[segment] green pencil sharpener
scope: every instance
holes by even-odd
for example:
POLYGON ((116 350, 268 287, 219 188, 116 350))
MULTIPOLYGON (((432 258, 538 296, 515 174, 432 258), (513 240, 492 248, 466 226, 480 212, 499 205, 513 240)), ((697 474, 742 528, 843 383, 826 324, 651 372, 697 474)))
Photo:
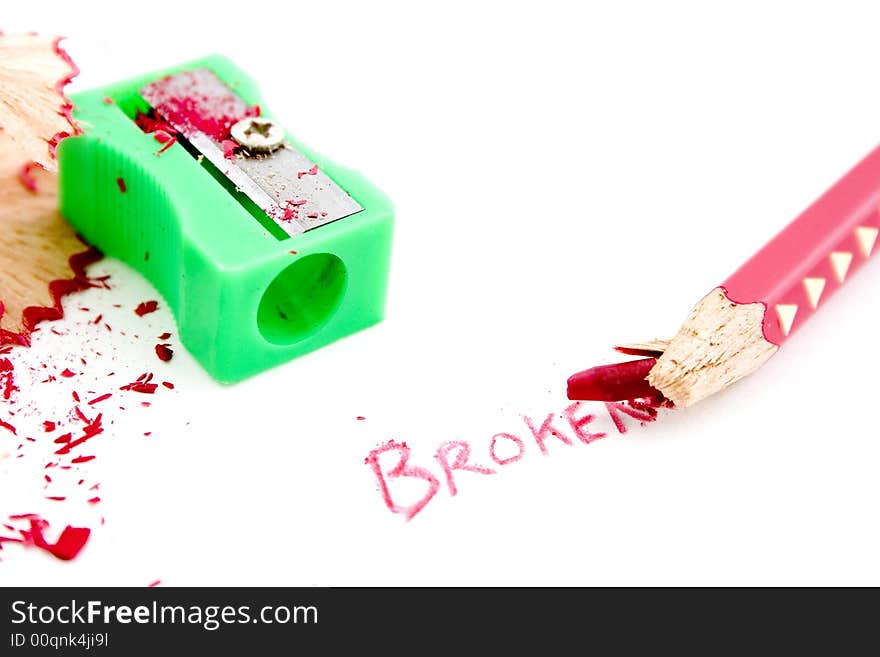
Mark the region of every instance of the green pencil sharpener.
POLYGON ((227 59, 213 56, 75 95, 75 116, 86 132, 63 140, 58 147, 61 213, 89 243, 135 268, 155 285, 176 316, 180 340, 212 376, 223 383, 236 382, 379 322, 383 318, 393 233, 393 207, 391 201, 361 175, 329 161, 297 141, 270 117, 253 81, 227 59))

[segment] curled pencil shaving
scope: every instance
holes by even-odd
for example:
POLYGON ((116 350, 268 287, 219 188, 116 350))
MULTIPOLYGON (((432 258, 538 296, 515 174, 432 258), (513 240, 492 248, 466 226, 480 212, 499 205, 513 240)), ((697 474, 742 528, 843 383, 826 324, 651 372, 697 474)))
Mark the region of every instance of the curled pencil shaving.
POLYGON ((0 343, 29 344, 28 336, 38 321, 61 318, 61 297, 93 285, 86 277, 84 267, 101 256, 84 244, 57 211, 57 178, 50 171, 55 168, 54 149, 62 138, 79 132, 71 116, 72 106, 62 90, 78 70, 59 44, 59 38, 30 35, 0 35, 0 227, 4 235, 0 243, 0 343))
POLYGON ((23 181, 27 180, 31 169, 35 166, 51 171, 58 169, 54 151, 62 138, 81 132, 72 117, 73 107, 63 88, 80 72, 60 44, 61 38, 29 34, 25 35, 0 35, 0 177, 5 178, 13 170, 21 173, 23 181))

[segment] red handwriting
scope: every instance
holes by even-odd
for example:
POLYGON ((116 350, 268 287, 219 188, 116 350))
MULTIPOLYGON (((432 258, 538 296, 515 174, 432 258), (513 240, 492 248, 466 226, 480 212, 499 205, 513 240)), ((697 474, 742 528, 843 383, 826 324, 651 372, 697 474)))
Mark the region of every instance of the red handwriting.
POLYGON ((546 439, 551 435, 557 438, 566 445, 572 445, 571 440, 552 426, 554 414, 550 413, 544 420, 538 430, 536 430, 532 421, 529 417, 523 415, 522 418, 530 430, 539 448, 543 455, 548 455, 548 450, 545 444, 546 439))
POLYGON ((455 496, 457 493, 453 470, 459 470, 468 471, 481 474, 495 474, 495 471, 486 467, 472 464, 468 464, 470 452, 470 448, 469 444, 463 441, 447 441, 440 446, 435 454, 435 458, 440 464, 444 472, 449 490, 451 496, 455 496), (456 451, 456 455, 451 465, 448 456, 451 451, 456 451))
POLYGON ((507 465, 520 460, 523 456, 525 452, 525 444, 521 439, 514 435, 507 433, 498 433, 493 436, 491 441, 489 450, 491 459, 499 465, 507 465), (497 456, 496 447, 499 437, 511 441, 517 445, 518 453, 514 455, 502 459, 497 456))
MULTIPOLYGON (((411 450, 407 443, 390 440, 369 453, 365 461, 374 473, 383 502, 392 513, 403 515, 409 521, 418 514, 435 498, 441 487, 440 479, 428 468, 410 464, 411 450), (407 505, 398 499, 417 500, 407 505), (389 454, 396 455, 396 461, 387 459, 389 454)), ((562 413, 547 415, 539 424, 527 415, 521 416, 529 436, 541 454, 547 457, 552 451, 573 447, 578 443, 586 445, 605 437, 606 433, 586 429, 597 419, 593 413, 583 413, 586 403, 578 401, 567 406, 562 413), (553 423, 565 423, 566 429, 561 429, 553 423)), ((434 457, 445 480, 450 496, 458 495, 457 473, 470 473, 484 476, 498 474, 499 470, 481 463, 482 457, 472 457, 472 444, 463 440, 445 441, 435 450, 434 457)), ((513 433, 502 432, 492 435, 485 453, 493 464, 501 468, 517 463, 528 453, 527 440, 513 433)), ((642 424, 656 420, 658 408, 661 404, 655 400, 636 400, 625 403, 617 402, 603 404, 617 432, 621 434, 628 432, 623 416, 638 420, 642 424)))
POLYGON ((429 471, 423 468, 408 465, 411 449, 404 443, 398 443, 394 441, 388 441, 387 443, 372 451, 365 461, 371 467, 379 480, 380 490, 386 505, 393 513, 401 513, 408 521, 422 510, 427 503, 433 498, 440 486, 439 480, 429 471), (421 479, 428 482, 428 489, 422 498, 413 504, 406 506, 402 506, 395 503, 392 498, 388 486, 388 480, 406 477, 421 479), (379 455, 391 451, 398 451, 399 459, 396 465, 389 471, 384 473, 379 464, 379 455))

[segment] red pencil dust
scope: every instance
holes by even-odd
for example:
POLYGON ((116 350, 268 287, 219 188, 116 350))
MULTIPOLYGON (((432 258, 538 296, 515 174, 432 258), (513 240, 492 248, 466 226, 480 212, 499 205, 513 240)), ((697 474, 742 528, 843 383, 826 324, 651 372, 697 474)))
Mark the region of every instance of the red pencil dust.
POLYGON ((300 179, 306 175, 316 175, 318 172, 318 165, 314 165, 309 169, 305 171, 301 171, 297 172, 297 178, 300 179))
POLYGON ((229 138, 231 126, 243 118, 260 115, 259 106, 248 107, 243 105, 238 97, 231 94, 210 96, 203 93, 199 81, 198 74, 190 71, 182 71, 173 77, 167 77, 152 83, 146 88, 150 91, 144 95, 150 97, 152 106, 160 109, 162 115, 161 120, 179 127, 181 132, 186 135, 196 132, 204 133, 219 143, 229 138))

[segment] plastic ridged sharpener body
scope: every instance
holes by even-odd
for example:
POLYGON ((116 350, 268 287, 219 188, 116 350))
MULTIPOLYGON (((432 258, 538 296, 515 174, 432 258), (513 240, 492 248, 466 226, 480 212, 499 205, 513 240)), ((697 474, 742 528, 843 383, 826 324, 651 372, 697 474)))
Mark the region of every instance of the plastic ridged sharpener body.
POLYGON ((235 382, 317 349, 378 322, 383 318, 391 253, 394 213, 390 200, 360 174, 337 165, 287 135, 287 139, 363 207, 362 211, 293 237, 278 239, 179 142, 157 156, 162 144, 135 124, 134 115, 150 109, 139 93, 146 84, 177 72, 207 67, 247 103, 266 109, 252 80, 226 58, 213 56, 76 95, 74 117, 86 127, 85 134, 63 140, 58 149, 61 213, 88 242, 139 271, 159 290, 175 315, 181 341, 213 378, 226 383, 235 382))

